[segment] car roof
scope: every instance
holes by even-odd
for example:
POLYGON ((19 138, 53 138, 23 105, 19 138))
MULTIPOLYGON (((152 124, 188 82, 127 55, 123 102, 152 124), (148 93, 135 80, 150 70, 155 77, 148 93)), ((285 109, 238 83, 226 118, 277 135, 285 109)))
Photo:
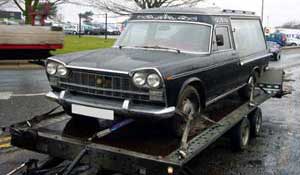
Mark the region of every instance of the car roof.
POLYGON ((191 14, 206 15, 211 16, 209 15, 222 16, 242 16, 247 17, 245 16, 252 17, 257 17, 254 12, 238 10, 233 10, 223 9, 215 7, 203 8, 182 8, 168 7, 165 7, 161 8, 154 8, 141 10, 133 13, 134 14, 149 14, 147 13, 155 14, 159 13, 178 14, 191 14))

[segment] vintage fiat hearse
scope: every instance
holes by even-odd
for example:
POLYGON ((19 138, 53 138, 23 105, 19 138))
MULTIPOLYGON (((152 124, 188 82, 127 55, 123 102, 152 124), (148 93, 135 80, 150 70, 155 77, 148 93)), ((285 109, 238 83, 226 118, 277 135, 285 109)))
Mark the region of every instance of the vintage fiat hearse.
POLYGON ((46 64, 46 70, 52 90, 46 97, 56 101, 63 106, 66 112, 72 116, 84 116, 110 120, 114 120, 119 117, 131 117, 137 119, 155 119, 174 118, 170 125, 175 134, 179 136, 183 133, 186 119, 175 114, 178 110, 186 114, 200 113, 207 107, 233 92, 238 92, 242 98, 249 98, 250 90, 257 77, 262 75, 267 67, 271 55, 268 53, 262 26, 259 17, 250 12, 242 11, 211 9, 195 9, 159 8, 144 10, 132 14, 125 30, 116 42, 113 48, 94 50, 50 57, 46 64))

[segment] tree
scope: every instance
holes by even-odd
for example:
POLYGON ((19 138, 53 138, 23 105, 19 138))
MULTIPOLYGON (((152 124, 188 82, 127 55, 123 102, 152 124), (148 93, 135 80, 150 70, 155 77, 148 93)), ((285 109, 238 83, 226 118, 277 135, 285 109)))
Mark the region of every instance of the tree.
POLYGON ((40 8, 44 5, 42 4, 48 3, 51 5, 51 9, 53 8, 55 9, 50 11, 50 16, 51 14, 53 15, 56 10, 56 5, 64 3, 72 3, 72 0, 0 0, 0 7, 1 5, 1 4, 12 3, 20 10, 25 18, 25 22, 26 24, 30 24, 32 19, 31 18, 31 12, 36 12, 37 10, 41 10, 40 8))
POLYGON ((281 26, 279 27, 285 28, 296 29, 300 29, 300 22, 292 21, 290 21, 285 23, 281 26))
POLYGON ((84 20, 83 23, 88 24, 90 24, 93 19, 92 20, 92 16, 95 14, 91 11, 87 11, 84 13, 79 14, 81 18, 85 19, 84 20))
MULTIPOLYGON (((51 7, 51 8, 47 17, 51 19, 52 19, 56 16, 57 12, 57 5, 54 3, 49 3, 51 7)), ((44 2, 40 2, 37 7, 36 10, 38 12, 42 12, 46 7, 47 3, 44 2)))
POLYGON ((163 7, 173 7, 186 6, 190 7, 195 5, 204 0, 87 0, 87 5, 93 6, 101 10, 105 10, 116 14, 123 15, 127 15, 140 9, 154 8, 163 7))

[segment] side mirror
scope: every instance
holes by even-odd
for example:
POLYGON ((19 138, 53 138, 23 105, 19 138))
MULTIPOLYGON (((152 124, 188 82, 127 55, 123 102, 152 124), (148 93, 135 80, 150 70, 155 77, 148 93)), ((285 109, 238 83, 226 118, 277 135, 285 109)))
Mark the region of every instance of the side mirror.
POLYGON ((216 38, 217 46, 224 46, 224 39, 223 35, 216 35, 216 38))

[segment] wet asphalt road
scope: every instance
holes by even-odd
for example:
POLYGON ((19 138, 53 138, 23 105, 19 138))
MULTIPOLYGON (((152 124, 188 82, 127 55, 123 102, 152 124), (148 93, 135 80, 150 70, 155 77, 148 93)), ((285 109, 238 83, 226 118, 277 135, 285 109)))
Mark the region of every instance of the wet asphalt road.
MULTIPOLYGON (((288 95, 282 99, 272 99, 261 106, 263 113, 263 129, 260 137, 251 141, 250 145, 244 152, 231 152, 228 138, 222 138, 202 153, 192 162, 191 166, 198 174, 221 175, 236 175, 240 174, 259 175, 291 175, 296 175, 300 174, 300 111, 300 93, 299 89, 300 73, 300 50, 299 54, 295 53, 287 53, 280 62, 272 62, 270 67, 285 67, 290 79, 295 80, 287 83, 292 86, 294 90, 292 95, 288 95)), ((28 69, 20 70, 4 69, 0 67, 0 126, 5 126, 31 117, 45 112, 57 105, 44 99, 42 94, 47 92, 49 88, 46 77, 42 68, 28 69)), ((15 148, 3 149, 0 148, 0 174, 3 174, 30 158, 35 158, 44 159, 46 156, 15 148)))

